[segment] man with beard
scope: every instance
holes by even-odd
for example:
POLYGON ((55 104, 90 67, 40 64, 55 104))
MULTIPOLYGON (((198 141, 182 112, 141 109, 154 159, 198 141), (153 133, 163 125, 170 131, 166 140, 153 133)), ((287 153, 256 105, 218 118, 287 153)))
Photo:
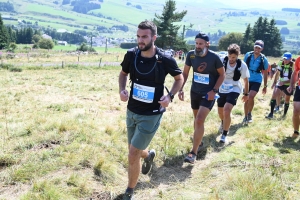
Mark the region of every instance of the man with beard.
POLYGON ((194 126, 193 145, 192 149, 189 153, 184 160, 185 162, 194 163, 197 157, 197 153, 204 149, 204 146, 202 140, 204 133, 204 123, 207 116, 214 105, 215 101, 215 97, 218 92, 218 90, 223 81, 225 77, 225 71, 222 63, 218 55, 209 49, 209 38, 205 33, 200 33, 195 36, 195 49, 187 53, 183 74, 184 79, 184 83, 178 95, 180 100, 184 101, 184 96, 183 87, 186 82, 188 78, 189 72, 192 66, 193 72, 192 84, 190 92, 191 102, 191 107, 193 111, 194 119, 194 126))
POLYGON ((261 53, 264 47, 264 42, 261 40, 256 40, 254 44, 254 51, 248 52, 245 54, 244 61, 247 65, 250 73, 249 84, 249 98, 247 102, 245 102, 244 106, 244 110, 245 118, 243 119, 243 123, 246 124, 251 123, 253 120, 251 111, 252 112, 254 105, 254 99, 258 92, 261 85, 263 78, 264 84, 262 92, 264 94, 266 94, 267 90, 268 70, 268 61, 266 57, 261 53))
POLYGON ((242 78, 244 82, 244 91, 242 99, 243 102, 247 102, 248 98, 249 87, 249 83, 248 78, 250 77, 248 69, 246 63, 238 58, 240 51, 240 47, 236 44, 231 44, 228 48, 228 55, 223 60, 223 64, 225 68, 225 79, 220 87, 219 92, 220 97, 217 101, 218 105, 218 113, 221 120, 220 132, 221 136, 220 143, 225 143, 227 134, 230 127, 231 119, 231 112, 236 103, 239 96, 243 91, 243 87, 240 79, 242 78))
POLYGON ((155 154, 154 150, 147 151, 147 148, 158 128, 162 119, 162 115, 177 92, 182 87, 183 81, 182 71, 178 67, 176 61, 169 54, 165 55, 163 51, 154 45, 157 35, 157 27, 152 21, 143 21, 138 25, 137 38, 138 48, 134 48, 127 51, 121 64, 122 69, 119 75, 119 92, 121 101, 125 102, 129 99, 127 107, 126 119, 128 143, 129 152, 128 157, 129 166, 128 167, 128 186, 122 199, 132 199, 134 189, 137 183, 141 166, 141 157, 145 160, 142 166, 142 173, 146 174, 151 170, 155 154), (168 94, 164 95, 164 81, 167 73, 174 77, 174 82, 168 94), (126 89, 127 77, 130 73, 131 87, 130 94, 126 89))

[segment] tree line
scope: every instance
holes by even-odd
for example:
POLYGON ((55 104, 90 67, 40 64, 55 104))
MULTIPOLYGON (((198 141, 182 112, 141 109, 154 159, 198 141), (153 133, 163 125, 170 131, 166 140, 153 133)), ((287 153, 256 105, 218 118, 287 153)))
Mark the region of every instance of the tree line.
POLYGON ((5 26, 2 19, 1 14, 0 17, 0 49, 5 49, 3 48, 11 49, 11 43, 12 44, 34 44, 33 47, 36 48, 44 48, 49 49, 50 47, 53 48, 53 43, 52 39, 56 40, 61 40, 71 44, 80 44, 86 41, 82 35, 75 33, 71 33, 65 32, 61 33, 56 31, 56 29, 44 28, 43 27, 39 29, 34 29, 30 27, 21 28, 17 29, 12 26, 5 26), (44 33, 52 37, 53 38, 49 40, 42 37, 42 33, 44 33))
POLYGON ((230 33, 220 39, 219 44, 219 50, 226 50, 230 43, 237 43, 241 48, 241 53, 245 53, 253 50, 253 45, 256 40, 264 40, 264 48, 263 53, 268 56, 272 56, 277 57, 282 55, 282 50, 283 46, 282 44, 282 40, 279 29, 275 26, 276 24, 275 19, 268 20, 267 18, 259 17, 257 21, 254 24, 252 28, 249 23, 244 33, 230 33))
POLYGON ((9 12, 15 12, 13 4, 8 1, 9 2, 0 2, 0 11, 9 12))
MULTIPOLYGON (((242 54, 253 50, 253 45, 255 41, 260 39, 264 41, 265 45, 263 53, 268 56, 272 56, 277 57, 282 55, 282 40, 279 29, 276 27, 276 23, 275 19, 268 20, 268 18, 260 16, 252 27, 249 23, 244 33, 228 33, 226 34, 220 30, 215 34, 209 34, 210 39, 211 43, 214 40, 213 36, 219 36, 218 47, 219 50, 226 50, 229 45, 233 43, 237 43, 241 48, 242 54)), ((176 9, 176 2, 173 0, 168 0, 165 4, 161 15, 155 14, 154 22, 157 26, 158 34, 159 36, 156 41, 156 45, 164 49, 171 48, 175 50, 183 49, 184 50, 189 50, 190 48, 187 43, 184 39, 183 35, 179 33, 180 25, 175 25, 176 22, 181 22, 183 18, 187 13, 186 10, 179 12, 176 9)), ((194 30, 187 30, 186 35, 191 36, 195 36, 198 32, 194 30)))

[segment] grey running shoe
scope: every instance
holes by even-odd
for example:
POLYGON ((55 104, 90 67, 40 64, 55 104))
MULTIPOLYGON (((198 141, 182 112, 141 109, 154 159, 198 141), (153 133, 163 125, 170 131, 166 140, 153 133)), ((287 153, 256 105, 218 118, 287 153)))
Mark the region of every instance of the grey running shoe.
POLYGON ((225 143, 226 141, 226 136, 224 135, 222 135, 220 141, 220 143, 225 143))
POLYGON ((242 123, 245 125, 248 124, 248 118, 246 117, 244 118, 242 123))
POLYGON ((198 146, 197 153, 198 154, 202 151, 206 150, 205 149, 203 142, 200 142, 202 143, 198 146))
POLYGON ((189 163, 194 164, 197 156, 194 152, 191 152, 185 157, 184 162, 188 162, 189 163))
POLYGON ((149 153, 148 157, 144 159, 144 162, 142 166, 142 173, 146 175, 147 174, 148 174, 152 167, 154 158, 156 155, 156 153, 154 149, 151 149, 149 152, 149 153))
POLYGON ((280 111, 280 107, 278 106, 277 105, 274 109, 275 114, 276 113, 280 111))
POLYGON ((221 122, 219 129, 219 134, 222 134, 223 132, 223 123, 221 122))
POLYGON ((269 113, 267 117, 266 115, 266 118, 271 119, 273 119, 273 113, 269 113))
POLYGON ((294 131, 293 135, 292 136, 293 139, 295 139, 299 136, 299 132, 298 131, 294 131))
POLYGON ((125 192, 123 196, 123 200, 133 200, 133 194, 132 194, 125 192))
POLYGON ((250 114, 249 112, 247 116, 248 122, 248 123, 252 123, 253 121, 251 112, 250 114))

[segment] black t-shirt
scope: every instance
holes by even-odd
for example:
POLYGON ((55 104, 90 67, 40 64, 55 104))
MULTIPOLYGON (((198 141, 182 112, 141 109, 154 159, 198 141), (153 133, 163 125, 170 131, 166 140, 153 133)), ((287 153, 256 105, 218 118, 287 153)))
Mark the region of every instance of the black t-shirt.
POLYGON ((159 74, 161 77, 162 82, 163 82, 167 74, 169 74, 174 77, 182 73, 173 57, 164 54, 164 52, 157 50, 157 54, 151 58, 142 57, 140 51, 135 52, 131 50, 126 53, 123 60, 121 64, 122 70, 126 73, 133 73, 130 75, 131 79, 131 88, 130 95, 127 107, 129 110, 137 114, 144 115, 153 115, 161 113, 160 108, 159 100, 164 94, 164 87, 163 83, 159 83, 154 80, 158 73, 155 73, 155 70, 159 70, 159 74))
POLYGON ((211 90, 212 90, 216 83, 219 77, 219 74, 217 70, 222 67, 223 67, 223 64, 221 60, 218 55, 214 52, 210 50, 209 49, 207 53, 204 57, 196 56, 194 53, 194 49, 187 53, 185 65, 193 67, 193 75, 191 91, 195 93, 200 94, 200 96, 202 96, 206 94, 211 90))

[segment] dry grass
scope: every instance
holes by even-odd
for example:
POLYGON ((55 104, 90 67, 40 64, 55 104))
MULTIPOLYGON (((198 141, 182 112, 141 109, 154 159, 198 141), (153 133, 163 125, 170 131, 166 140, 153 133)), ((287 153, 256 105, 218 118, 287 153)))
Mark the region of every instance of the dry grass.
MULTIPOLYGON (((118 94, 118 75, 120 68, 116 67, 96 68, 98 67, 84 68, 75 68, 30 70, 25 69, 21 72, 10 72, 6 70, 0 70, 0 127, 1 131, 0 175, 0 199, 117 199, 127 186, 127 150, 125 117, 126 103, 120 102, 118 94)), ((254 122, 248 126, 242 126, 243 112, 243 104, 239 101, 232 114, 232 125, 226 146, 219 145, 218 127, 220 122, 215 105, 206 122, 204 141, 207 150, 200 155, 197 163, 193 166, 181 162, 191 147, 191 138, 193 130, 193 119, 188 96, 185 102, 179 101, 177 97, 164 114, 162 124, 150 146, 158 151, 153 170, 148 176, 140 175, 139 183, 136 190, 136 199, 184 199, 188 200, 201 199, 295 199, 299 196, 300 176, 299 141, 288 138, 293 131, 291 117, 293 108, 292 103, 286 119, 281 121, 278 113, 276 120, 266 120, 265 116, 269 110, 269 102, 271 93, 270 88, 266 97, 259 93, 253 113, 254 122)), ((172 78, 167 78, 166 86, 170 87, 172 78)), ((187 95, 190 84, 190 80, 185 87, 187 95)))

